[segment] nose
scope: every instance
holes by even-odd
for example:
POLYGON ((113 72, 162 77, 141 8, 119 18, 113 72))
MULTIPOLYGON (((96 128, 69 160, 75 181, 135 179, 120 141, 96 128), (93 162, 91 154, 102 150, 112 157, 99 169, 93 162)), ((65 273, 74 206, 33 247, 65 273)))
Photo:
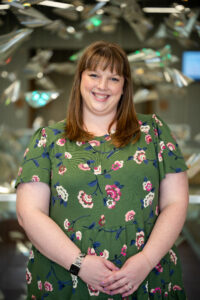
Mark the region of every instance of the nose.
POLYGON ((108 78, 100 77, 98 83, 98 88, 102 90, 106 90, 108 88, 108 84, 107 79, 108 78))

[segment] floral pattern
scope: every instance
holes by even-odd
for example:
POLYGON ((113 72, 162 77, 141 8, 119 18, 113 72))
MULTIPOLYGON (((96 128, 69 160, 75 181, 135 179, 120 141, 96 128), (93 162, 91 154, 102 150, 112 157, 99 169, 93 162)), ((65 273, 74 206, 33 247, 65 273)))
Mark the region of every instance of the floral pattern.
MULTIPOLYGON (((81 251, 90 255, 99 256, 112 262, 120 269, 128 258, 142 250, 150 235, 159 213, 159 185, 165 174, 185 171, 186 167, 181 153, 176 142, 172 136, 167 125, 156 115, 150 116, 138 115, 141 133, 141 138, 136 144, 132 144, 122 148, 117 148, 112 145, 110 135, 99 137, 87 142, 71 142, 63 136, 65 122, 60 122, 52 126, 40 129, 34 134, 24 154, 22 164, 19 169, 16 185, 22 182, 46 182, 51 188, 51 202, 49 214, 69 238, 81 251)), ((33 246, 30 254, 26 271, 26 278, 28 290, 28 299, 60 299, 79 300, 81 295, 83 299, 119 299, 119 295, 110 297, 98 291, 93 287, 83 283, 79 277, 72 275, 65 269, 45 257, 33 246)), ((141 284, 137 292, 126 299, 145 300, 153 299, 186 300, 182 282, 179 258, 174 245, 149 274, 147 279, 141 284)))

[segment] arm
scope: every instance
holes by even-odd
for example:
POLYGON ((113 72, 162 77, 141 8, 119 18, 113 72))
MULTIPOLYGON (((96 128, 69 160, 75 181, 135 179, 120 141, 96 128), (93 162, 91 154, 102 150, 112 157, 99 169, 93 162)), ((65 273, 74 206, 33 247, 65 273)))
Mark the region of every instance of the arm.
MULTIPOLYGON (((47 184, 40 182, 34 182, 30 183, 23 183, 18 186, 17 191, 17 214, 19 223, 25 230, 30 240, 40 252, 51 260, 62 266, 68 270, 78 255, 81 251, 49 216, 50 189, 47 184)), ((104 276, 108 276, 116 267, 110 262, 100 257, 95 257, 87 255, 84 259, 79 273, 82 280, 91 285, 101 290, 100 282, 104 276)))
POLYGON ((176 240, 183 226, 186 216, 188 201, 188 184, 186 172, 171 174, 166 174, 166 177, 162 181, 160 187, 160 194, 159 201, 160 215, 159 215, 149 238, 145 246, 141 252, 129 258, 120 270, 115 272, 105 280, 104 285, 108 291, 113 289, 113 294, 121 293, 123 297, 125 297, 133 293, 147 276, 152 269, 170 249, 176 240), (114 281, 118 282, 113 283, 114 281))

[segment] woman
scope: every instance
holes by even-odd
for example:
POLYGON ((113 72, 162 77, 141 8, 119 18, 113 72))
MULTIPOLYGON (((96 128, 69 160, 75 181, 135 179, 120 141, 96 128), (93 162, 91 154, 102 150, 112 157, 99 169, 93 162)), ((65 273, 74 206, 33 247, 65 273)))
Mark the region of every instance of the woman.
POLYGON ((17 211, 19 223, 25 230, 33 245, 26 273, 28 292, 28 299, 120 299, 124 298, 141 300, 150 299, 186 299, 182 283, 179 258, 173 245, 181 230, 185 219, 188 200, 188 188, 185 165, 181 153, 166 124, 156 116, 136 114, 132 99, 132 84, 130 67, 125 53, 119 46, 108 42, 100 41, 92 44, 86 49, 77 67, 66 120, 51 126, 37 130, 24 154, 24 160, 20 168, 17 183, 17 211))

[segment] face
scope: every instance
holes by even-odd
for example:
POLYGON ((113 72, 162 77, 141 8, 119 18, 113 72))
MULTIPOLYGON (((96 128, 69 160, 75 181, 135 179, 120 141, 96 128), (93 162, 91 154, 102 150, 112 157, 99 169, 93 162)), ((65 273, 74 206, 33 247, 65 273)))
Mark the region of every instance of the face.
POLYGON ((118 75, 115 71, 111 72, 112 71, 108 68, 104 70, 98 68, 94 71, 86 69, 82 74, 80 89, 82 97, 83 105, 83 112, 84 118, 87 117, 87 113, 91 113, 95 115, 102 116, 110 115, 111 118, 113 118, 117 110, 117 106, 123 92, 124 81, 124 77, 118 75))

